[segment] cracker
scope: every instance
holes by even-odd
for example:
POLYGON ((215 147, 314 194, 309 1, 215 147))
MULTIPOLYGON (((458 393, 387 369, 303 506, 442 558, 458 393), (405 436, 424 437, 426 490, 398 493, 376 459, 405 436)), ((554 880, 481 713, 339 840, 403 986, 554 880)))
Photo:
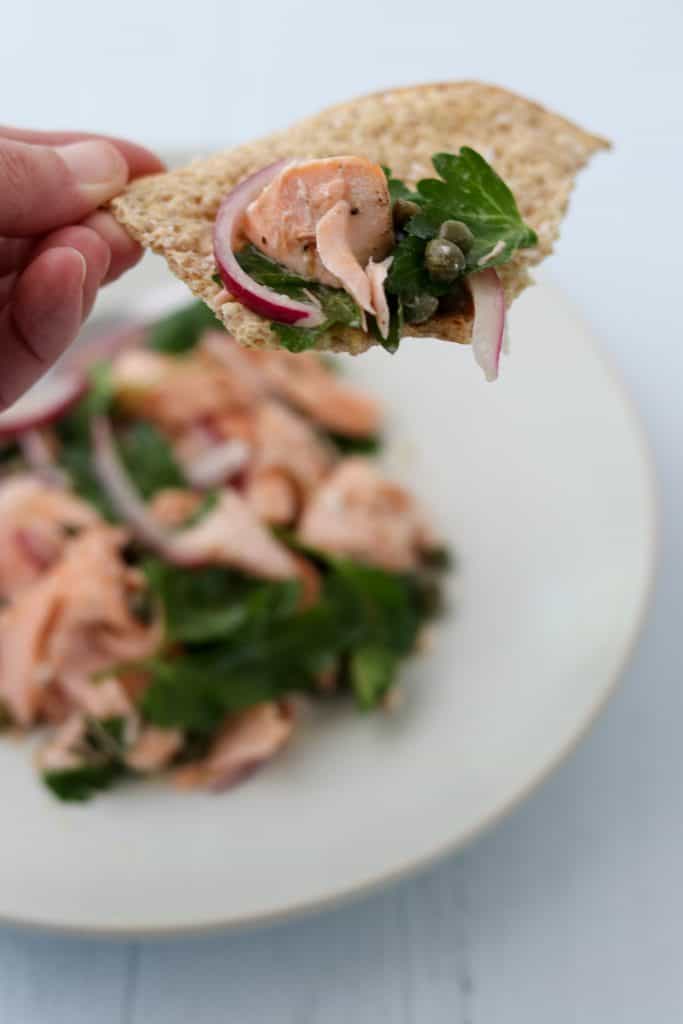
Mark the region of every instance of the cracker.
MULTIPOLYGON (((332 156, 346 154, 362 155, 392 168, 393 174, 412 185, 420 178, 433 175, 431 155, 441 151, 457 152, 463 144, 476 149, 491 163, 513 191, 523 218, 539 235, 536 247, 517 251, 511 262, 499 269, 508 305, 531 281, 528 269, 551 253, 576 175, 595 151, 609 147, 609 143, 535 103, 498 87, 474 82, 453 82, 396 89, 365 96, 326 110, 283 131, 193 163, 177 171, 136 179, 110 204, 116 218, 139 243, 164 256, 172 272, 209 305, 239 342, 250 347, 278 347, 278 340, 267 321, 232 299, 213 279, 216 269, 212 245, 213 222, 222 197, 245 177, 276 159, 332 156)), ((441 315, 422 325, 407 325, 404 334, 464 342, 470 339, 471 321, 462 314, 441 315)), ((358 329, 336 326, 321 336, 317 347, 359 353, 375 341, 358 329)))

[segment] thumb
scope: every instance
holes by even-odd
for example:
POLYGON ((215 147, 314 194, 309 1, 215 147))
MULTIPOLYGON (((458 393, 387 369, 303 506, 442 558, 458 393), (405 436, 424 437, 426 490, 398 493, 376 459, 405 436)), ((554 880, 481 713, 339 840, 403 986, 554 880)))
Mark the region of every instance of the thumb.
POLYGON ((0 138, 0 236, 15 237, 41 234, 61 226, 77 223, 99 206, 121 191, 128 179, 128 165, 120 151, 110 143, 102 140, 89 140, 56 147, 33 145, 0 138))

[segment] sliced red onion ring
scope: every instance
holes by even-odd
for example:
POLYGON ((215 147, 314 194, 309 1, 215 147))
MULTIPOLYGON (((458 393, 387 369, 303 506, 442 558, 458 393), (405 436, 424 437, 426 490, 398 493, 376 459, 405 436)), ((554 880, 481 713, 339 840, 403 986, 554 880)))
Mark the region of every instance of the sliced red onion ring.
POLYGON ((210 448, 193 460, 188 460, 183 467, 183 471, 189 482, 193 487, 199 490, 209 490, 222 484, 242 470, 248 462, 251 454, 249 445, 240 439, 232 439, 210 448))
POLYGON ((248 206, 279 173, 288 162, 283 159, 264 168, 244 180, 223 199, 216 216, 213 240, 215 256, 221 278, 227 290, 242 304, 263 317, 280 322, 310 328, 320 325, 324 319, 321 309, 316 303, 297 301, 254 281, 239 265, 234 250, 243 216, 248 206))
POLYGON ((26 431, 19 436, 18 441, 22 454, 28 466, 48 485, 62 489, 68 487, 68 475, 57 466, 52 451, 40 431, 36 429, 26 431))
POLYGON ((475 359, 484 372, 487 382, 497 379, 501 351, 505 328, 505 305, 503 287, 495 269, 490 268, 471 274, 465 279, 472 297, 474 308, 474 320, 472 328, 472 346, 475 359))
POLYGON ((87 377, 80 369, 70 368, 62 371, 58 370, 32 388, 10 407, 0 414, 0 438, 5 437, 17 436, 28 430, 46 425, 60 416, 76 403, 87 389, 87 377))
POLYGON ((204 563, 194 555, 188 556, 182 547, 178 545, 178 538, 169 532, 157 521, 131 483, 118 455, 111 423, 107 416, 99 415, 90 422, 94 453, 94 467, 99 480, 119 515, 139 542, 171 563, 193 568, 204 563))

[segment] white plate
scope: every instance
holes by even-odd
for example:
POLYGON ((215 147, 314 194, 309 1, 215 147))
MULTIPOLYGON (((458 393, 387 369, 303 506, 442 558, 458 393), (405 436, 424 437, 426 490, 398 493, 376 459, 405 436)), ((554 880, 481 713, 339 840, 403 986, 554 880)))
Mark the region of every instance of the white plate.
POLYGON ((27 745, 0 742, 0 918, 43 926, 111 932, 145 933, 232 925, 304 910, 395 877, 466 841, 527 793, 572 746, 608 696, 635 640, 654 573, 656 517, 652 468, 637 418, 582 322, 554 288, 540 285, 518 301, 511 316, 512 353, 496 386, 486 385, 466 349, 441 343, 408 341, 394 359, 379 351, 352 363, 349 370, 387 400, 396 437, 391 465, 423 495, 461 561, 452 596, 452 617, 440 627, 433 652, 414 661, 405 675, 408 702, 396 718, 335 712, 307 725, 284 756, 247 784, 225 796, 181 795, 158 784, 116 791, 83 807, 59 805, 36 782, 27 745))

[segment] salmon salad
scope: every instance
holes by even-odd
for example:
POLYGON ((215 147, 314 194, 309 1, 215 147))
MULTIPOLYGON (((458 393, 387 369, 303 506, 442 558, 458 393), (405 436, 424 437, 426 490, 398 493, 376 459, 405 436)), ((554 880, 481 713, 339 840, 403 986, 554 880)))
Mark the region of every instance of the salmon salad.
MULTIPOLYGON (((316 702, 346 702, 365 712, 395 706, 400 665, 418 650, 430 620, 438 613, 448 555, 416 496, 385 476, 376 459, 382 443, 382 410, 376 400, 347 381, 337 367, 317 354, 243 349, 228 335, 205 304, 198 301, 158 321, 94 342, 57 373, 50 386, 0 416, 0 726, 10 739, 37 731, 36 769, 48 789, 61 800, 82 801, 108 788, 162 775, 180 789, 225 790, 276 756, 295 737, 302 715, 316 702)), ((377 289, 391 236, 390 212, 364 203, 383 183, 370 166, 364 180, 336 198, 316 227, 319 243, 313 252, 289 242, 303 230, 297 219, 281 224, 282 238, 265 235, 270 195, 250 210, 248 230, 264 246, 292 245, 297 270, 345 281, 363 308, 378 310, 377 289), (367 260, 362 279, 342 252, 327 260, 325 237, 358 206, 353 252, 367 260)), ((293 188, 296 203, 296 179, 283 178, 277 188, 293 188)))
POLYGON ((313 159, 279 160, 248 177, 223 199, 215 220, 214 248, 219 280, 226 288, 218 303, 231 296, 253 312, 268 318, 281 346, 296 353, 316 347, 320 337, 335 326, 359 329, 391 352, 397 351, 405 325, 438 324, 440 316, 472 318, 471 342, 475 358, 489 381, 497 378, 505 328, 505 295, 496 267, 509 263, 517 250, 535 246, 538 236, 523 221, 512 192, 479 152, 464 146, 458 154, 434 154, 433 165, 438 177, 423 179, 412 190, 388 169, 363 156, 347 155, 313 159))

